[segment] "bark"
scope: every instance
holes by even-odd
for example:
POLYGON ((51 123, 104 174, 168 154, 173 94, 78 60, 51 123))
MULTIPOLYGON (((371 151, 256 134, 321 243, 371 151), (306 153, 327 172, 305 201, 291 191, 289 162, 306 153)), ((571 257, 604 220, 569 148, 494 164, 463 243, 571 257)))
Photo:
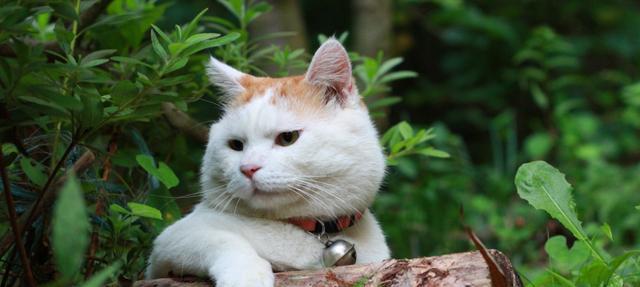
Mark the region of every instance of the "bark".
POLYGON ((392 6, 391 0, 354 0, 354 36, 355 50, 360 53, 367 56, 373 57, 381 50, 388 54, 390 49, 392 26, 392 6))
MULTIPOLYGON (((305 286, 339 287, 354 286, 385 286, 389 287, 400 286, 498 286, 502 285, 491 281, 490 269, 481 253, 477 251, 433 257, 410 259, 391 259, 383 262, 364 265, 355 265, 338 267, 327 269, 276 273, 276 286, 300 287, 305 286)), ((205 287, 216 286, 210 282, 191 277, 192 278, 167 278, 135 282, 134 287, 205 287)), ((492 257, 504 275, 506 284, 501 286, 522 286, 521 281, 507 257, 499 251, 493 250, 488 250, 488 254, 492 257)))

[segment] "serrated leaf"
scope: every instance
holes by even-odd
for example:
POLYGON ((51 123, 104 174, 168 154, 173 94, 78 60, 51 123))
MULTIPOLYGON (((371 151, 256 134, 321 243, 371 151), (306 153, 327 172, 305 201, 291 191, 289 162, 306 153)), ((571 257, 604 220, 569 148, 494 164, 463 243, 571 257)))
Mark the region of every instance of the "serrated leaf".
POLYGON ((161 162, 159 163, 158 167, 155 167, 153 158, 148 155, 140 154, 136 156, 136 160, 141 167, 150 174, 157 178, 160 181, 169 189, 178 185, 179 184, 179 180, 175 174, 165 163, 161 162))
POLYGON ((132 214, 141 217, 162 220, 162 216, 161 212, 157 209, 153 207, 143 204, 132 202, 130 202, 126 204, 131 210, 132 214))
POLYGON ((536 161, 524 164, 518 169, 515 179, 515 183, 519 196, 529 202, 534 208, 544 210, 551 216, 556 219, 578 239, 585 242, 600 261, 604 262, 604 258, 595 249, 584 231, 575 211, 575 204, 571 193, 572 187, 565 179, 565 175, 555 168, 544 161, 536 161))
POLYGON ((53 217, 53 224, 52 239, 53 251, 57 268, 66 280, 72 280, 80 271, 83 263, 86 250, 88 246, 90 229, 89 218, 87 214, 84 199, 79 185, 75 177, 72 175, 67 180, 59 195, 54 208, 53 217))
POLYGON ((27 158, 22 158, 20 161, 20 165, 24 173, 26 174, 28 179, 39 187, 43 187, 47 179, 47 177, 43 171, 43 167, 37 163, 33 164, 31 160, 27 158))

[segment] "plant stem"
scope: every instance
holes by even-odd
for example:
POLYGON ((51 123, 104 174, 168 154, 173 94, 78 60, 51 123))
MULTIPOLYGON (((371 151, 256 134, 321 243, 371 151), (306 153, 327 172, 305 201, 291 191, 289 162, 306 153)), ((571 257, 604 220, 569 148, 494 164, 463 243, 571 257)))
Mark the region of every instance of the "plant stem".
POLYGON ((14 201, 10 188, 9 179, 7 174, 2 151, 0 154, 0 171, 2 179, 5 197, 5 201, 6 200, 9 218, 13 234, 14 234, 15 245, 19 252, 22 263, 22 267, 25 272, 26 278, 29 286, 33 287, 37 286, 36 282, 33 276, 28 256, 24 246, 22 242, 21 231, 18 227, 14 201))

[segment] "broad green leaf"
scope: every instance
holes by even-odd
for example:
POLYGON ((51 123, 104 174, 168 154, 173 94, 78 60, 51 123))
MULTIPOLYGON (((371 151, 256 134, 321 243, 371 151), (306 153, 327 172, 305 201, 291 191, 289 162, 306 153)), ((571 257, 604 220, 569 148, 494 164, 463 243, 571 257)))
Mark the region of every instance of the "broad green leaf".
POLYGON ((20 161, 20 165, 25 174, 27 175, 28 179, 39 187, 43 187, 47 179, 47 177, 45 174, 41 165, 37 163, 31 164, 33 163, 30 159, 26 158, 22 158, 20 161))
POLYGON ((143 204, 132 202, 128 202, 130 203, 126 203, 131 210, 133 215, 134 215, 147 218, 156 219, 162 220, 162 216, 161 212, 157 209, 153 207, 143 204))
POLYGON ((576 268, 590 258, 591 253, 587 245, 579 240, 575 242, 571 249, 567 248, 565 236, 559 235, 549 238, 545 244, 545 250, 551 259, 554 265, 560 269, 566 271, 570 271, 576 268))
POLYGON ((84 259, 87 246, 88 248, 90 227, 89 221, 82 192, 75 176, 70 176, 61 191, 56 202, 53 213, 53 224, 52 239, 53 251, 57 268, 66 280, 71 280, 80 272, 84 259))
POLYGON ((104 282, 111 277, 115 276, 117 271, 121 268, 122 264, 121 262, 115 262, 92 276, 91 278, 80 286, 85 287, 96 287, 105 286, 104 282))
POLYGON ((150 174, 157 178, 160 181, 169 189, 178 185, 179 184, 179 180, 175 174, 165 163, 161 162, 159 163, 158 167, 155 167, 153 158, 147 155, 140 154, 136 156, 136 160, 140 166, 144 169, 150 174))
POLYGON ((600 261, 604 262, 604 259, 591 243, 583 229, 581 223, 578 219, 575 209, 575 204, 571 192, 572 186, 565 180, 565 175, 555 168, 544 161, 536 161, 524 164, 518 169, 515 179, 515 183, 519 196, 529 202, 534 208, 544 210, 551 216, 556 219, 577 238, 585 242, 600 261))

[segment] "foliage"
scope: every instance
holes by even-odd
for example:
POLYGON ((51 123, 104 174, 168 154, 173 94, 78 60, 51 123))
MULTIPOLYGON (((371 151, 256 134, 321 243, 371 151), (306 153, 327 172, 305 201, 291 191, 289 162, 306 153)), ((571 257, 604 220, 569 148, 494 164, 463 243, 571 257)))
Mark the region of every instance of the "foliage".
MULTIPOLYGON (((13 196, 19 199, 16 208, 23 218, 29 216, 27 210, 39 204, 45 194, 58 191, 53 183, 59 180, 66 181, 55 203, 52 222, 40 218, 26 227, 43 240, 29 241, 28 252, 48 254, 47 238, 51 238, 54 260, 45 256, 33 263, 38 281, 61 286, 66 285, 99 286, 109 279, 112 285, 142 278, 153 238, 166 226, 179 218, 194 202, 184 203, 179 199, 195 199, 200 195, 196 179, 202 146, 183 135, 161 117, 165 106, 171 105, 197 118, 199 108, 218 95, 209 90, 203 68, 207 53, 214 48, 218 57, 244 71, 266 75, 260 65, 275 64, 278 77, 305 69, 309 55, 303 50, 261 44, 264 40, 288 35, 284 32, 251 38, 247 26, 272 8, 265 2, 229 1, 219 1, 233 19, 208 15, 206 8, 184 25, 162 28, 159 21, 170 5, 147 1, 112 1, 101 15, 89 23, 79 20, 97 3, 76 1, 42 2, 4 2, 0 12, 0 45, 9 53, 0 57, 0 86, 3 117, 2 131, 11 142, 2 144, 2 151, 7 157, 13 196), (83 153, 90 151, 98 158, 87 171, 67 178, 83 153)), ((366 104, 379 116, 384 116, 385 108, 400 102, 398 97, 383 98, 375 96, 390 91, 390 84, 397 80, 415 76, 414 72, 394 70, 403 62, 401 58, 384 59, 382 52, 375 59, 351 53, 355 74, 360 82, 366 104)), ((388 149, 390 163, 411 154, 440 157, 448 155, 428 145, 434 137, 433 129, 414 129, 409 123, 403 121, 386 132, 382 142, 388 149)), ((20 274, 20 261, 6 249, 2 255, 4 269, 20 274)), ((221 111, 216 107, 206 116, 208 121, 214 120, 221 111)), ((3 232, 9 232, 3 220, 3 232)), ((14 282, 18 277, 6 278, 14 282)))
POLYGON ((611 229, 608 224, 603 225, 602 229, 591 237, 584 230, 575 210, 575 204, 571 192, 571 186, 565 179, 564 174, 542 160, 522 165, 518 170, 515 180, 519 195, 537 209, 543 209, 550 215, 558 220, 575 236, 577 240, 571 249, 567 249, 565 237, 559 236, 552 237, 545 243, 545 248, 551 259, 551 267, 547 272, 549 276, 536 279, 536 285, 545 285, 549 284, 567 286, 622 286, 626 284, 636 285, 640 283, 640 279, 636 276, 640 270, 640 265, 635 261, 640 255, 640 250, 630 250, 614 257, 596 246, 596 236, 605 237, 601 239, 613 240, 611 229))
MULTIPOLYGON (((370 56, 349 51, 361 95, 381 128, 381 138, 390 166, 384 185, 372 209, 381 222, 395 257, 413 257, 466 251, 472 248, 459 225, 459 209, 464 206, 466 219, 486 245, 508 253, 528 286, 567 285, 591 285, 632 286, 638 283, 638 257, 628 250, 640 249, 640 164, 640 79, 638 69, 640 62, 640 8, 634 1, 558 1, 393 0, 393 34, 390 51, 370 56), (575 192, 558 171, 542 163, 529 164, 516 175, 519 164, 542 159, 557 166, 575 186, 575 192), (519 199, 516 187, 533 206, 519 199), (534 208, 549 210, 550 218, 534 208), (522 185, 528 177, 532 186, 522 185)), ((212 122, 220 115, 216 91, 210 88, 202 66, 210 53, 241 70, 259 75, 285 76, 304 72, 311 55, 303 49, 269 44, 275 39, 285 39, 294 33, 282 31, 267 35, 251 34, 251 27, 274 8, 262 1, 180 1, 114 0, 91 22, 82 19, 99 1, 28 1, 0 0, 0 133, 17 212, 24 217, 42 194, 59 191, 58 180, 68 173, 87 149, 98 157, 88 170, 76 175, 80 197, 61 194, 56 204, 69 202, 79 214, 87 214, 92 231, 81 269, 55 259, 56 235, 58 217, 39 216, 26 230, 38 280, 60 285, 87 280, 86 286, 102 285, 100 279, 124 285, 141 277, 153 237, 169 224, 183 216, 199 197, 198 171, 203 144, 176 130, 162 115, 167 103, 202 123, 212 122), (95 254, 90 248, 97 239, 95 254)), ((315 1, 300 1, 311 46, 316 46, 336 31, 358 31, 336 19, 352 19, 353 9, 346 9, 343 1, 322 1, 323 11, 315 1)), ((14 249, 0 246, 2 274, 21 274, 23 269, 14 249)), ((355 38, 344 32, 335 36, 349 48, 355 38)), ((7 218, 0 219, 0 234, 10 234, 7 218)), ((17 278, 9 276, 0 286, 12 286, 17 278)), ((1 204, 1 216, 10 207, 1 204)), ((47 204, 43 214, 52 212, 47 204)))

